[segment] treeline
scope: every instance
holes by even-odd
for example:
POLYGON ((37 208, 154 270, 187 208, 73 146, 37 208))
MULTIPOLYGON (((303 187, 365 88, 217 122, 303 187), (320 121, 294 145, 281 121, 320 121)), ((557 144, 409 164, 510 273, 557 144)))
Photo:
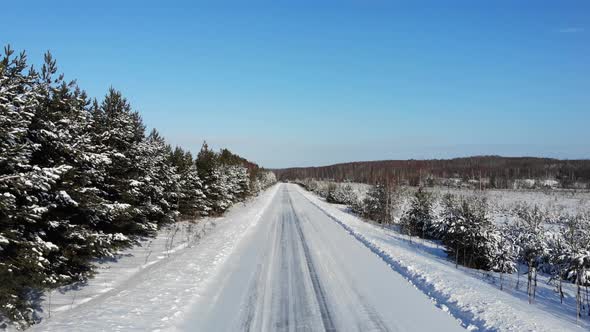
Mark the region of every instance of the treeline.
POLYGON ((518 277, 516 287, 520 287, 520 274, 526 273, 526 286, 529 302, 533 302, 536 296, 537 278, 539 270, 548 274, 562 303, 564 298, 563 282, 572 282, 576 287, 577 316, 581 318, 583 314, 590 316, 590 214, 585 210, 576 215, 556 215, 535 206, 520 205, 511 212, 511 217, 501 224, 493 223, 486 199, 447 194, 439 197, 420 188, 412 193, 408 191, 401 192, 399 187, 383 184, 375 184, 363 195, 359 195, 349 183, 323 183, 307 179, 299 184, 325 198, 328 202, 348 205, 353 213, 380 224, 396 224, 402 234, 406 234, 411 242, 413 237, 439 241, 444 245, 448 256, 457 265, 500 273, 500 288, 504 287, 502 281, 503 274, 516 272, 518 277), (399 218, 393 218, 395 210, 402 210, 399 218))
POLYGON ((155 129, 147 135, 141 118, 119 91, 110 89, 102 101, 92 100, 73 82, 67 82, 58 74, 55 60, 48 52, 40 72, 28 66, 24 52, 17 55, 7 46, 0 62, 0 315, 22 326, 33 322, 35 292, 86 279, 93 274, 92 259, 112 256, 120 249, 134 244, 140 237, 153 235, 160 225, 181 220, 221 214, 234 202, 240 201, 274 182, 274 175, 225 149, 218 152, 212 151, 205 143, 196 156, 178 147, 173 149, 155 129))
POLYGON ((354 162, 318 167, 291 168, 274 170, 279 179, 293 181, 299 179, 333 180, 339 182, 349 181, 372 184, 387 182, 394 182, 401 185, 421 186, 436 185, 456 185, 460 184, 490 188, 513 188, 519 185, 518 181, 523 179, 546 180, 556 180, 562 188, 590 188, 590 160, 563 160, 544 158, 484 156, 461 158, 445 160, 399 160, 354 162), (449 179, 457 180, 461 183, 449 181, 449 179))

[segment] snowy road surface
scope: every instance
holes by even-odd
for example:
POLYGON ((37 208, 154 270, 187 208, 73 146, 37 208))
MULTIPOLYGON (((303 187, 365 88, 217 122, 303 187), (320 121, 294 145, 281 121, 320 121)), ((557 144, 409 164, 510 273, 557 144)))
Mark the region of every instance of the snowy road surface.
MULTIPOLYGON (((217 225, 197 243, 157 261, 149 262, 141 256, 134 260, 140 262, 133 273, 111 281, 102 293, 79 301, 75 292, 71 308, 64 305, 32 330, 39 331, 457 331, 462 329, 457 320, 437 307, 426 295, 413 286, 364 245, 309 200, 296 185, 279 184, 243 205, 237 204, 223 217, 211 221, 217 225)), ((99 288, 102 282, 99 275, 89 283, 99 288)))
POLYGON ((416 289, 306 198, 292 184, 282 184, 254 231, 242 241, 220 271, 215 287, 211 287, 190 310, 179 329, 187 331, 434 331, 452 331, 461 330, 458 321, 438 308, 422 293, 416 289))

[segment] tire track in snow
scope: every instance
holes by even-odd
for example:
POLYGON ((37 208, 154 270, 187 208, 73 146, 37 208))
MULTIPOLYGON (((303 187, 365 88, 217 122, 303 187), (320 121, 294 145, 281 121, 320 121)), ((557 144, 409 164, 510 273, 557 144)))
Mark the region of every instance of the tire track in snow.
MULTIPOLYGON (((242 326, 244 331, 257 331, 262 329, 263 321, 262 322, 263 317, 260 316, 259 305, 264 308, 265 304, 269 302, 268 295, 272 293, 268 290, 269 286, 270 276, 272 273, 271 267, 276 255, 276 251, 272 250, 266 250, 260 261, 258 262, 256 271, 252 282, 248 292, 248 299, 246 305, 247 310, 245 317, 241 320, 243 321, 242 326)), ((270 242, 269 247, 274 249, 277 245, 277 240, 281 231, 278 222, 270 227, 270 242)))
POLYGON ((293 216, 293 221, 303 249, 307 267, 309 272, 315 294, 319 307, 321 316, 325 331, 336 331, 333 318, 329 310, 326 298, 325 293, 319 280, 318 274, 312 261, 310 251, 301 228, 300 222, 294 210, 290 195, 288 199, 290 209, 293 216))
POLYGON ((282 216, 280 226, 280 255, 281 259, 280 274, 282 281, 280 285, 280 296, 279 300, 280 308, 280 313, 275 327, 281 329, 288 329, 289 325, 289 314, 290 316, 289 307, 289 286, 292 281, 289 269, 288 251, 287 247, 289 243, 286 230, 286 224, 284 216, 282 216))
MULTIPOLYGON (((367 330, 388 332, 390 330, 385 323, 382 318, 372 305, 368 303, 368 302, 364 296, 360 294, 355 284, 350 282, 351 278, 338 278, 341 285, 345 287, 352 297, 350 300, 360 306, 359 311, 365 314, 372 326, 358 325, 357 327, 359 331, 365 331, 367 330)), ((316 226, 312 220, 305 215, 302 216, 316 233, 321 233, 321 230, 316 226)), ((335 262, 332 258, 337 267, 341 263, 336 258, 335 262)), ((345 270, 341 270, 340 273, 345 273, 345 270)), ((312 208, 317 208, 314 204, 312 208)), ((299 217, 297 217, 298 223, 299 221, 299 217)), ((327 250, 331 252, 333 250, 327 250)))
POLYGON ((318 327, 323 330, 321 316, 316 305, 314 290, 307 268, 307 264, 303 263, 304 255, 301 242, 296 230, 292 212, 289 208, 287 193, 282 192, 277 203, 284 207, 272 222, 268 235, 268 244, 261 248, 262 255, 251 283, 248 288, 246 300, 244 302, 245 309, 242 315, 240 329, 246 331, 318 331, 318 327), (312 324, 314 315, 318 319, 312 324))

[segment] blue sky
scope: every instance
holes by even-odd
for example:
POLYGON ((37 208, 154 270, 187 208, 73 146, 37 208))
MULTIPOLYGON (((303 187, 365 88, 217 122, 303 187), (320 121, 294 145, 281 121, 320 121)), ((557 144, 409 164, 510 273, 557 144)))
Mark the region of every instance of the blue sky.
POLYGON ((110 85, 122 91, 144 118, 147 127, 157 127, 172 143, 197 151, 205 138, 214 147, 226 147, 267 167, 319 165, 358 160, 425 158, 444 158, 484 154, 548 156, 562 158, 590 158, 590 1, 299 1, 205 2, 183 1, 100 1, 90 4, 80 1, 24 1, 9 1, 2 5, 3 18, 0 22, 0 42, 27 51, 32 62, 40 65, 43 52, 51 49, 67 79, 75 79, 91 96, 102 97, 110 85))

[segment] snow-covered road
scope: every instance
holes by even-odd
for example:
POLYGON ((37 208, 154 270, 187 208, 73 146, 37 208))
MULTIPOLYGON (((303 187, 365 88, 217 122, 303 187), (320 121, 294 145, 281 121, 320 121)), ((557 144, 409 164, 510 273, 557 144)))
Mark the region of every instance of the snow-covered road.
MULTIPOLYGON (((235 205, 224 217, 212 220, 216 225, 202 240, 159 260, 149 262, 141 256, 129 262, 140 262, 130 273, 122 275, 110 274, 113 279, 103 291, 79 301, 84 292, 74 294, 71 306, 64 306, 32 330, 41 331, 435 331, 457 331, 462 329, 458 320, 436 306, 427 295, 417 289, 310 200, 298 186, 290 184, 279 184, 243 205, 235 205)), ((89 282, 89 289, 101 288, 101 273, 89 282)))
POLYGON ((433 331, 453 331, 461 329, 458 321, 435 306, 424 294, 417 290, 373 253, 302 195, 295 185, 281 184, 269 207, 252 233, 245 237, 219 272, 218 282, 212 287, 193 305, 179 329, 187 331, 433 331))

